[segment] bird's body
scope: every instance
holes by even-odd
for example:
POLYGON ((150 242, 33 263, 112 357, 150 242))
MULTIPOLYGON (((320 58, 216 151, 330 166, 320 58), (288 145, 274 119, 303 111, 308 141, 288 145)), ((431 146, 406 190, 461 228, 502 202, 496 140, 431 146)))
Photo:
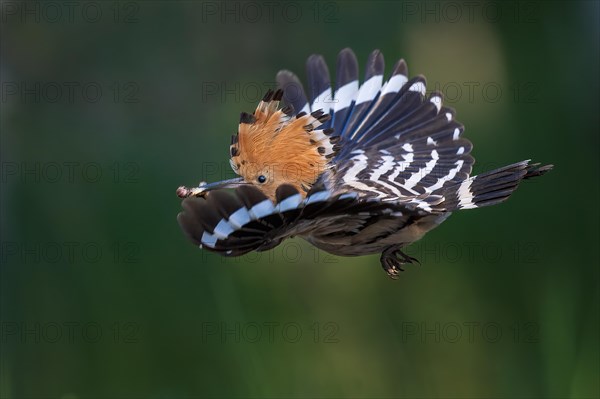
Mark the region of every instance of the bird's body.
POLYGON ((453 109, 442 106, 442 95, 436 91, 426 98, 425 78, 419 76, 409 80, 404 60, 397 61, 390 80, 383 82, 383 57, 379 51, 372 52, 367 63, 364 83, 359 86, 357 61, 351 50, 345 48, 338 56, 335 92, 331 87, 327 66, 321 56, 311 56, 307 62, 309 86, 307 96, 298 78, 290 71, 282 71, 276 76, 281 90, 268 92, 253 115, 242 113, 237 136, 233 137, 230 152, 232 167, 241 178, 189 189, 182 187, 177 192, 183 198, 183 211, 178 218, 183 230, 193 242, 206 249, 230 256, 273 248, 287 237, 300 236, 319 248, 335 255, 356 256, 381 253, 381 264, 391 278, 397 277, 402 265, 416 260, 401 253, 401 248, 417 240, 448 218, 453 211, 496 204, 507 199, 523 179, 541 175, 551 168, 523 161, 477 176, 470 176, 473 162, 470 142, 462 137, 463 125, 455 121, 453 109), (220 188, 237 187, 233 195, 220 188), (279 106, 281 98, 288 104, 282 110, 279 106))
MULTIPOLYGON (((319 249, 340 256, 358 256, 382 253, 386 248, 397 245, 401 247, 419 240, 429 231, 436 227, 448 217, 450 213, 438 215, 429 215, 407 223, 406 219, 396 217, 382 218, 377 216, 377 223, 363 229, 357 229, 356 233, 348 235, 346 230, 339 231, 337 237, 325 234, 321 235, 318 229, 307 234, 304 238, 319 249)), ((339 220, 339 225, 346 225, 349 221, 339 220)))

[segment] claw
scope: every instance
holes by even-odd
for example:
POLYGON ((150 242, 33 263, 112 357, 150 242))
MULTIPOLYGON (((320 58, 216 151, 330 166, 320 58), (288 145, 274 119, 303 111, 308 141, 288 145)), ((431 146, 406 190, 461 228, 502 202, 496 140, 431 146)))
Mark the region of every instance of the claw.
POLYGON ((420 263, 416 258, 408 256, 401 251, 399 247, 394 246, 390 247, 383 251, 380 260, 383 268, 389 277, 395 280, 399 278, 399 273, 405 270, 400 267, 404 264, 420 263))

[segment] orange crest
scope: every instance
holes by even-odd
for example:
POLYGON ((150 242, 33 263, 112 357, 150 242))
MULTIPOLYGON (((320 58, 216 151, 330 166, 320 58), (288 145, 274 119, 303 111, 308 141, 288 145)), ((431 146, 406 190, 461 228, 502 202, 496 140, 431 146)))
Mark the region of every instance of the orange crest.
POLYGON ((317 130, 319 126, 331 117, 320 110, 307 114, 302 112, 295 116, 290 116, 291 108, 278 109, 283 92, 269 90, 259 104, 253 115, 241 113, 238 135, 232 137, 230 164, 234 171, 246 181, 259 187, 264 194, 273 199, 277 188, 284 183, 291 184, 301 193, 306 193, 316 181, 319 176, 330 166, 329 162, 338 150, 336 143, 340 137, 332 137, 333 129, 317 130))

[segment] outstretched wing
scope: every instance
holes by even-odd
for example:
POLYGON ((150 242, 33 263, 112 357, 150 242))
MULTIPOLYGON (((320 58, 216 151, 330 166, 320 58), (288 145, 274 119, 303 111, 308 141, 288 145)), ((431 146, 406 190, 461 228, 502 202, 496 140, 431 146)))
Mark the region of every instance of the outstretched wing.
POLYGON ((407 221, 426 214, 417 203, 409 201, 402 204, 391 204, 376 200, 359 199, 357 193, 333 195, 330 191, 310 191, 305 199, 296 189, 289 185, 282 185, 277 190, 275 203, 266 197, 259 189, 253 186, 241 186, 232 192, 225 190, 216 190, 207 193, 206 197, 189 197, 182 202, 183 211, 178 216, 178 221, 182 229, 191 241, 202 248, 228 256, 238 256, 254 250, 261 251, 273 248, 286 238, 297 235, 304 236, 320 236, 351 235, 358 232, 383 216, 388 216, 397 219, 404 217, 407 221))
POLYGON ((277 76, 278 85, 284 90, 284 100, 297 111, 310 112, 320 108, 329 113, 332 118, 324 128, 333 127, 335 135, 340 135, 340 150, 334 161, 336 168, 325 176, 328 186, 336 192, 348 190, 357 191, 363 195, 393 201, 410 197, 441 196, 446 188, 469 178, 474 160, 470 154, 472 146, 468 140, 460 137, 465 127, 454 119, 454 109, 442 106, 442 93, 434 92, 426 97, 426 82, 424 77, 418 76, 409 80, 405 61, 398 60, 388 81, 383 82, 384 64, 383 55, 377 50, 370 55, 366 65, 364 82, 359 86, 358 73, 358 63, 351 49, 343 49, 338 56, 335 90, 331 87, 328 68, 322 56, 313 55, 307 60, 308 98, 298 77, 289 71, 281 71, 277 76))

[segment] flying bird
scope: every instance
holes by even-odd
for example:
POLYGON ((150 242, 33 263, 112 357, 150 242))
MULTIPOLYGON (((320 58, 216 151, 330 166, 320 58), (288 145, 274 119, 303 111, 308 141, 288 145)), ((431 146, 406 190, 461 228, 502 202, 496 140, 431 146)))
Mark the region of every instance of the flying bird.
POLYGON ((489 206, 505 201, 523 180, 542 175, 553 167, 526 160, 471 177, 473 162, 471 142, 463 136, 464 126, 456 120, 454 110, 443 105, 441 92, 426 93, 426 79, 421 75, 409 79, 405 60, 397 61, 390 78, 384 82, 384 57, 378 49, 369 55, 361 85, 357 58, 351 49, 344 49, 338 55, 334 87, 331 83, 328 67, 322 55, 311 55, 307 61, 307 91, 294 73, 283 69, 277 75, 278 90, 269 90, 253 113, 241 113, 237 134, 233 136, 229 150, 230 164, 239 177, 214 183, 202 183, 196 187, 179 187, 176 194, 183 199, 178 221, 184 233, 198 247, 227 256, 238 256, 251 252, 271 249, 287 238, 298 235, 320 249, 339 256, 356 256, 379 254, 382 267, 390 278, 397 279, 403 265, 419 261, 402 252, 402 248, 418 240, 449 217, 453 211, 489 206))

